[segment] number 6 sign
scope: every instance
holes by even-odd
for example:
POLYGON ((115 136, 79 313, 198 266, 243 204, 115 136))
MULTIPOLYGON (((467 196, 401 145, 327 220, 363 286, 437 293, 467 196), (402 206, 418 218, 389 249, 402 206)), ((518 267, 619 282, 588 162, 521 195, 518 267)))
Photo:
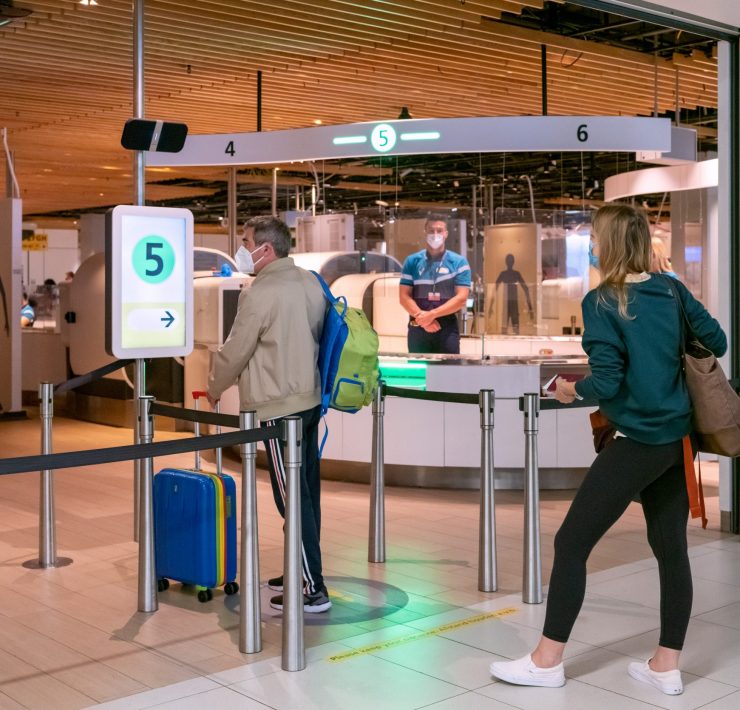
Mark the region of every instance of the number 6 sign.
POLYGON ((106 228, 106 351, 117 358, 135 358, 185 356, 193 350, 192 266, 193 254, 193 216, 188 209, 132 206, 114 207, 107 215, 106 228))

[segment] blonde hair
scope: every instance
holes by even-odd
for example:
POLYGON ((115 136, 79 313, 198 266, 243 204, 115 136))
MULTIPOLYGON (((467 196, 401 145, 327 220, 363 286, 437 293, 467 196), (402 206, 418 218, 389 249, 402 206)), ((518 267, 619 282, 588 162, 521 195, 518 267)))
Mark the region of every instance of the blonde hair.
POLYGON ((632 318, 628 313, 628 293, 625 281, 627 275, 650 271, 652 251, 651 237, 647 217, 642 210, 623 204, 615 204, 602 207, 595 214, 592 225, 592 230, 599 247, 599 268, 602 280, 598 288, 599 302, 608 305, 608 296, 616 298, 619 315, 627 320, 632 318))

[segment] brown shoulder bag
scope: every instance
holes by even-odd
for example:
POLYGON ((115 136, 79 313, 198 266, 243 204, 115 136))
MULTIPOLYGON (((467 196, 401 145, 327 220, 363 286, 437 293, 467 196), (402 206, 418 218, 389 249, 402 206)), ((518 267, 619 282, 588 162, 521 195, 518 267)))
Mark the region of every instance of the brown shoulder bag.
POLYGON ((688 392, 693 406, 693 428, 699 451, 732 457, 740 456, 740 397, 731 386, 713 353, 702 345, 696 338, 689 323, 677 288, 670 277, 665 277, 671 288, 678 305, 682 331, 681 344, 681 353, 688 392))

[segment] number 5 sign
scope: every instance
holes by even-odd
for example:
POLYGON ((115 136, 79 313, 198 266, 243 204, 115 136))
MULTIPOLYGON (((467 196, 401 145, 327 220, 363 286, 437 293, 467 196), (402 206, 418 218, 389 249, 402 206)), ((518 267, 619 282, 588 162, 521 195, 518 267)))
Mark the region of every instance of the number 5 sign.
POLYGON ((193 283, 193 216, 188 209, 132 206, 114 207, 107 215, 106 226, 106 348, 108 353, 120 359, 180 356, 189 355, 193 348, 193 309, 192 305, 193 283))

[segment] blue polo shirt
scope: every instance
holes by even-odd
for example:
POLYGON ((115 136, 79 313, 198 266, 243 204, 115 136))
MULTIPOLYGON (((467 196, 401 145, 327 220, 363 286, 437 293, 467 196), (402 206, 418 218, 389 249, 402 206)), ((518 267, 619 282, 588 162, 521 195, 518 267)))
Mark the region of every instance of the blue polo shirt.
POLYGON ((425 248, 408 256, 403 266, 400 284, 412 287, 412 297, 422 310, 430 310, 450 300, 455 294, 457 286, 471 287, 471 272, 469 264, 466 258, 454 252, 447 250, 438 258, 432 259, 425 248), (429 298, 429 294, 439 294, 439 298, 429 298))
POLYGON ((20 314, 22 318, 23 317, 27 318, 32 325, 35 321, 35 313, 33 307, 29 304, 25 304, 27 305, 22 306, 20 314))

